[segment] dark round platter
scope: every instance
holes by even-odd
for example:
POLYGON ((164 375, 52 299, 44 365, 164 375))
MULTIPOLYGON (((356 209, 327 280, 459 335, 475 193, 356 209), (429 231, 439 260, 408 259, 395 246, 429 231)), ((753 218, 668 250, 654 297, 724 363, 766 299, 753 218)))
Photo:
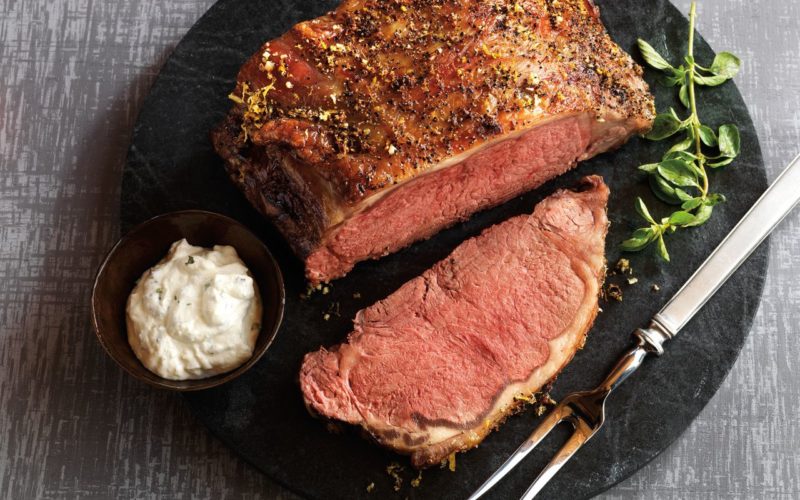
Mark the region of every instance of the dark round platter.
MULTIPOLYGON (((229 108, 228 95, 239 67, 265 40, 277 36, 297 22, 320 15, 336 6, 337 1, 281 0, 221 0, 200 19, 170 56, 141 111, 122 179, 122 230, 162 212, 193 208, 219 211, 244 223, 260 236, 278 259, 286 279, 287 299, 284 322, 272 347, 256 366, 237 380, 220 387, 184 396, 194 412, 214 433, 250 463, 291 490, 310 498, 463 498, 480 484, 533 429, 538 421, 531 410, 514 417, 476 449, 459 455, 455 473, 445 469, 427 470, 418 489, 408 484, 416 474, 408 469, 406 460, 383 450, 352 433, 333 434, 306 413, 295 378, 303 353, 343 340, 355 311, 385 296, 449 253, 459 242, 512 215, 530 211, 541 197, 590 173, 602 174, 612 189, 609 213, 612 224, 607 243, 607 259, 613 264, 619 257, 618 245, 638 223, 632 204, 637 194, 664 213, 667 209, 655 201, 636 166, 659 157, 666 145, 635 139, 617 152, 601 155, 545 186, 380 261, 363 263, 332 287, 331 293, 300 300, 305 287, 301 267, 277 232, 254 211, 228 181, 207 135, 229 108), (403 488, 396 494, 385 467, 394 460, 405 466, 403 488), (339 314, 323 319, 337 305, 339 314), (367 494, 366 486, 374 481, 375 491, 367 494)), ((609 401, 607 426, 561 471, 542 494, 543 498, 583 498, 595 495, 632 474, 670 445, 688 426, 715 393, 738 356, 758 306, 767 269, 766 244, 760 248, 657 359, 650 359, 609 401)), ((628 256, 640 283, 624 287, 624 301, 605 303, 586 345, 556 382, 551 395, 556 399, 571 391, 594 386, 631 341, 630 333, 649 319, 682 284, 764 190, 767 184, 759 145, 749 114, 736 87, 731 82, 710 92, 700 89, 704 123, 738 123, 742 134, 742 154, 726 171, 711 174, 717 192, 733 194, 704 227, 674 234, 668 239, 674 263, 661 263, 649 252, 628 256)), ((615 41, 635 55, 635 39, 642 36, 675 61, 684 54, 688 22, 667 0, 598 0, 604 21, 615 41)), ((558 447, 557 438, 547 441, 493 491, 492 498, 518 498, 558 447)), ((647 72, 659 109, 678 105, 672 90, 655 85, 655 74, 647 72)), ((713 59, 711 48, 699 38, 695 52, 701 62, 713 59)))

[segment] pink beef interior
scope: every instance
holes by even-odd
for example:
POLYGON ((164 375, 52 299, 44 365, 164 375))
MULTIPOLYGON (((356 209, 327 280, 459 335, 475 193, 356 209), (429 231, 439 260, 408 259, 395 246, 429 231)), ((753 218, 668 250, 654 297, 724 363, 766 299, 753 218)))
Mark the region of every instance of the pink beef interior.
POLYGON ((594 153, 597 148, 608 149, 609 144, 624 141, 629 131, 623 127, 601 127, 586 115, 574 115, 538 127, 515 138, 504 140, 453 165, 415 179, 390 192, 363 212, 347 219, 339 227, 332 229, 324 244, 307 258, 307 270, 312 281, 323 281, 346 274, 359 260, 379 257, 393 252, 417 240, 426 238, 479 210, 496 205, 534 188, 572 168, 578 160, 594 153))
POLYGON ((515 217, 460 245, 451 255, 380 302, 359 312, 347 343, 307 355, 300 374, 305 401, 316 413, 363 426, 375 436, 390 430, 389 441, 406 432, 405 446, 423 445, 415 441, 431 425, 467 430, 477 428, 495 411, 497 398, 512 383, 525 381, 552 356, 558 357, 557 370, 572 356, 596 311, 598 280, 602 274, 607 190, 598 178, 591 178, 595 188, 579 193, 562 191, 540 203, 532 214, 515 217), (551 353, 548 342, 568 332, 576 339, 563 352, 551 353))

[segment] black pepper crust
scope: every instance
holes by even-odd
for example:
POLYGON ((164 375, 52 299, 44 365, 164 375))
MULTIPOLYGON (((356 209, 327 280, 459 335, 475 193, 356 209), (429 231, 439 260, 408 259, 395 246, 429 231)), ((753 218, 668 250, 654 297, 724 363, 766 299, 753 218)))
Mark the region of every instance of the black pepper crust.
POLYGON ((591 0, 345 0, 336 10, 319 18, 298 24, 281 37, 266 43, 241 69, 231 98, 235 103, 227 123, 214 134, 232 133, 231 122, 240 126, 218 151, 227 161, 233 178, 244 177, 235 171, 246 153, 261 148, 281 158, 304 163, 305 189, 323 182, 325 192, 337 195, 343 207, 356 205, 371 194, 428 171, 441 161, 516 130, 529 128, 551 116, 589 112, 601 120, 629 120, 640 133, 647 130, 653 121, 653 99, 641 77, 642 71, 609 37, 591 0))

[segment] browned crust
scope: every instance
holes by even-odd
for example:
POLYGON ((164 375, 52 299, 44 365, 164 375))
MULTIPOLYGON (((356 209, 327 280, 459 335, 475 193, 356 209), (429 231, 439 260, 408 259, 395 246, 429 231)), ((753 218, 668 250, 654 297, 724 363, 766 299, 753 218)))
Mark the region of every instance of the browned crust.
POLYGON ((332 228, 385 190, 428 172, 446 160, 518 131, 531 129, 554 116, 579 113, 622 124, 632 133, 647 131, 654 115, 653 99, 637 65, 609 37, 592 2, 588 0, 345 0, 336 10, 324 16, 298 24, 278 39, 266 43, 242 66, 231 98, 238 101, 212 135, 215 149, 225 161, 228 174, 255 207, 274 221, 302 260, 320 246, 332 228))
POLYGON ((242 145, 238 138, 241 125, 241 116, 232 112, 211 134, 212 143, 217 152, 225 161, 225 168, 232 182, 239 187, 250 203, 259 211, 270 218, 282 233, 296 254, 303 259, 319 246, 328 222, 321 199, 313 193, 312 187, 301 178, 290 176, 286 167, 282 162, 293 161, 275 146, 272 150, 264 147, 242 145))
POLYGON ((354 205, 377 191, 419 175, 444 160, 502 135, 534 126, 545 116, 587 112, 606 119, 637 119, 644 130, 653 118, 653 102, 638 65, 610 39, 592 2, 585 0, 345 0, 330 14, 297 25, 277 39, 264 44, 241 69, 233 95, 240 101, 231 112, 242 116, 249 141, 261 145, 286 142, 282 135, 257 133, 264 128, 280 128, 286 120, 302 123, 312 145, 291 143, 293 153, 314 165, 346 205, 354 205))

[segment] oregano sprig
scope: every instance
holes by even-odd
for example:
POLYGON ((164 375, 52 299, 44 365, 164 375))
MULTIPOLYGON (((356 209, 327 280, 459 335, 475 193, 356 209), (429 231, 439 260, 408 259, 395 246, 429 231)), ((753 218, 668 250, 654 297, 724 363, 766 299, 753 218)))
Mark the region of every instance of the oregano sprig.
POLYGON ((636 199, 635 206, 638 213, 649 224, 636 230, 622 245, 624 251, 639 251, 655 242, 658 254, 666 261, 670 260, 664 239, 664 235, 686 228, 702 225, 709 219, 716 205, 725 201, 724 195, 710 192, 707 168, 715 169, 730 164, 740 153, 740 134, 735 124, 725 124, 714 130, 699 120, 695 85, 711 87, 720 85, 734 77, 739 72, 740 60, 729 52, 720 52, 709 67, 700 66, 694 58, 694 36, 697 5, 693 1, 690 7, 688 53, 680 66, 674 67, 648 43, 642 39, 638 40, 639 49, 648 65, 664 73, 660 83, 670 87, 679 87, 679 99, 690 115, 682 119, 673 108, 656 116, 652 129, 645 137, 656 142, 677 136, 679 140, 670 147, 659 162, 642 165, 638 168, 647 173, 650 185, 656 197, 666 203, 681 207, 668 216, 657 220, 640 197, 636 199))

